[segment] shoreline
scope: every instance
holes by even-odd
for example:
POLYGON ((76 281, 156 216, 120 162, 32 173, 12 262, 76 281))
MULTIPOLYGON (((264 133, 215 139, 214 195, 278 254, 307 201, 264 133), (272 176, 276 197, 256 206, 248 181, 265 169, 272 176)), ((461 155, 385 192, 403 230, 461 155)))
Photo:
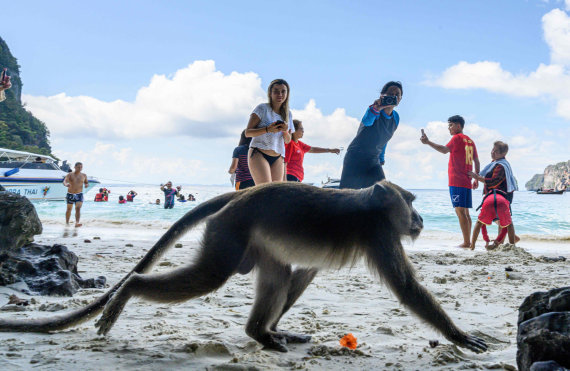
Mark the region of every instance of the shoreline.
MULTIPOLYGON (((416 269, 418 278, 437 299, 460 328, 484 338, 489 346, 488 352, 480 354, 457 348, 399 304, 393 293, 370 274, 363 263, 357 263, 353 268, 320 272, 304 294, 280 323, 280 328, 314 336, 309 344, 289 345, 289 353, 265 351, 245 334, 244 328, 254 296, 255 275, 234 275, 218 292, 175 305, 158 304, 136 299, 131 300, 107 338, 97 336, 93 320, 68 330, 53 334, 0 333, 0 362, 14 368, 63 369, 98 369, 219 368, 240 370, 253 369, 342 369, 416 369, 453 370, 463 368, 496 368, 515 369, 517 309, 524 298, 534 292, 567 285, 570 274, 570 262, 544 263, 525 250, 544 250, 549 242, 502 249, 487 253, 481 244, 475 251, 453 248, 456 238, 440 239, 428 236, 404 247, 416 269), (359 346, 356 351, 339 351, 339 339, 349 331, 357 337, 359 346), (524 278, 518 280, 506 279, 504 268, 511 267, 524 278), (430 348, 428 341, 438 339, 440 346, 430 348)), ((78 270, 83 278, 106 275, 108 285, 113 285, 128 272, 154 243, 153 234, 162 234, 163 230, 139 231, 140 239, 121 239, 121 228, 114 228, 116 235, 90 233, 103 230, 80 227, 76 237, 49 237, 49 232, 36 238, 37 243, 48 244, 63 243, 79 256, 78 270)), ((83 289, 71 298, 34 296, 36 303, 20 311, 0 310, 0 318, 52 316, 86 304, 105 291, 101 289, 83 289)), ((154 268, 153 273, 169 270, 186 263, 197 250, 200 228, 182 238, 182 248, 172 248, 154 268)), ((10 288, 0 288, 0 307, 6 303, 10 288)), ((565 257, 570 258, 569 243, 555 244, 566 249, 565 257)))

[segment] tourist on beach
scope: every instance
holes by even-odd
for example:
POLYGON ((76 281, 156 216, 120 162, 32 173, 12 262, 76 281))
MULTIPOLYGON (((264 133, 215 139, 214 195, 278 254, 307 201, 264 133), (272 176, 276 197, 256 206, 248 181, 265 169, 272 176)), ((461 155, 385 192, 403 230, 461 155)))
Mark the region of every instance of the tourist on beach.
POLYGON ((338 155, 340 153, 340 149, 336 148, 324 148, 309 146, 300 140, 304 134, 304 128, 301 120, 293 120, 295 131, 292 135, 292 139, 286 146, 285 164, 286 168, 286 180, 291 181, 302 182, 304 178, 304 173, 303 162, 305 153, 334 153, 338 155))
POLYGON ((95 195, 94 202, 103 202, 104 200, 104 193, 103 188, 100 188, 98 193, 95 195))
POLYGON ((403 89, 401 82, 391 81, 384 85, 381 91, 380 98, 376 99, 367 109, 360 123, 356 136, 349 145, 344 160, 340 184, 340 188, 347 188, 358 189, 368 187, 386 178, 383 171, 384 157, 387 145, 399 125, 399 114, 393 109, 402 101, 403 89))
MULTIPOLYGON (((484 183, 483 193, 485 198, 493 194, 493 190, 499 191, 502 196, 509 202, 509 210, 512 216, 511 207, 514 191, 518 190, 518 184, 509 162, 505 159, 509 149, 508 144, 501 141, 496 141, 493 146, 491 153, 492 162, 487 165, 477 174, 473 172, 468 172, 468 176, 484 183)), ((493 242, 493 246, 495 247, 502 243, 507 232, 505 228, 500 228, 500 232, 497 237, 493 242)), ((483 236, 486 237, 486 228, 483 228, 483 236)), ((515 237, 515 243, 520 240, 517 235, 515 237)), ((482 205, 486 199, 484 198, 482 205)))
POLYGON ((194 195, 190 193, 188 196, 188 201, 196 201, 196 199, 194 195))
POLYGON ((129 202, 133 202, 135 197, 138 195, 134 190, 129 191, 129 192, 126 197, 126 201, 129 202))
POLYGON ((122 195, 120 197, 119 195, 119 199, 118 203, 121 204, 126 204, 127 201, 125 199, 122 195))
POLYGON ((178 199, 179 202, 187 202, 187 200, 186 200, 184 195, 182 193, 178 199))
POLYGON ((252 138, 245 136, 245 130, 243 130, 241 134, 239 144, 234 150, 232 156, 232 162, 228 171, 229 174, 235 174, 235 187, 236 191, 254 186, 255 184, 249 170, 248 163, 248 154, 249 148, 252 138))
POLYGON ((10 80, 10 76, 7 75, 7 70, 8 69, 4 68, 2 73, 2 77, 0 81, 0 102, 4 101, 6 98, 5 94, 5 90, 10 89, 12 85, 10 80))
POLYGON ((87 176, 81 172, 82 170, 82 162, 76 162, 74 168, 74 172, 67 174, 63 181, 63 185, 68 188, 68 192, 66 196, 67 205, 66 216, 66 224, 69 224, 72 209, 75 204, 75 221, 76 219, 75 227, 81 227, 80 218, 80 212, 83 202, 83 186, 88 187, 88 183, 87 176))
MULTIPOLYGON (((169 181, 164 185, 160 184, 160 188, 163 192, 165 196, 164 207, 166 209, 172 209, 174 206, 175 200, 179 193, 177 189, 172 188, 172 183, 173 182, 169 181)), ((176 187, 180 189, 180 186, 176 187)))
POLYGON ((431 142, 422 128, 421 142, 428 145, 437 151, 444 154, 450 153, 448 168, 448 174, 450 195, 452 204, 458 218, 463 237, 463 243, 459 247, 467 248, 471 246, 470 236, 472 223, 469 213, 469 208, 472 208, 472 189, 476 189, 478 185, 477 179, 473 180, 473 185, 467 172, 473 171, 473 163, 475 166, 475 172, 479 173, 480 165, 475 144, 471 139, 463 133, 465 122, 461 116, 457 115, 448 118, 448 128, 452 138, 445 146, 431 142))
POLYGON ((248 154, 248 166, 253 179, 256 185, 283 180, 284 170, 285 144, 291 141, 291 133, 294 129, 292 121, 292 115, 289 109, 290 86, 284 79, 276 79, 271 82, 268 88, 268 97, 269 103, 262 103, 255 108, 250 117, 245 133, 246 137, 253 137, 248 154))
POLYGON ((161 202, 160 199, 156 199, 155 202, 149 202, 149 204, 158 205, 160 205, 161 202))
POLYGON ((106 188, 103 188, 103 195, 104 193, 103 200, 104 202, 108 202, 108 198, 110 193, 112 192, 106 188))
MULTIPOLYGON (((486 243, 486 249, 494 248, 499 245, 496 243, 490 244, 490 240, 487 234, 486 226, 491 225, 494 220, 498 218, 500 231, 499 236, 508 233, 509 243, 514 244, 516 243, 516 238, 514 226, 512 222, 510 211, 510 205, 507 199, 503 195, 501 191, 495 190, 489 193, 483 200, 481 211, 474 227, 470 247, 473 250, 477 241, 480 230, 482 230, 483 237, 486 243)), ((495 241, 499 240, 498 236, 495 241)))

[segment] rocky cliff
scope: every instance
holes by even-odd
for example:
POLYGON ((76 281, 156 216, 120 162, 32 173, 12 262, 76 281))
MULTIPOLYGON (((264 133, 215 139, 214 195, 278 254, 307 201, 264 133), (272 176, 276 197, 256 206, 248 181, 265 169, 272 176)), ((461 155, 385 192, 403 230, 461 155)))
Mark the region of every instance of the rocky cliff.
POLYGON ((535 191, 542 187, 547 188, 561 189, 567 186, 570 190, 570 159, 569 161, 547 166, 545 169, 543 174, 536 174, 525 184, 525 188, 530 191, 535 191))
POLYGON ((22 104, 21 97, 23 83, 20 76, 20 68, 15 57, 11 53, 5 41, 0 36, 0 68, 8 68, 8 73, 11 77, 12 87, 5 91, 6 96, 6 100, 0 103, 0 147, 16 150, 20 150, 51 155, 51 149, 49 141, 49 132, 45 124, 33 116, 31 112, 27 111, 22 104))

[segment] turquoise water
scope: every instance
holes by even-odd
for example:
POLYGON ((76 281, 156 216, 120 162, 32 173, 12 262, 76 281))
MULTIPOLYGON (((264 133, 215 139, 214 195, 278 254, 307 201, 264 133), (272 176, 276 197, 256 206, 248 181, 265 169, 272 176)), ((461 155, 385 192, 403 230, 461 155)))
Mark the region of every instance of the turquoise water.
MULTIPOLYGON (((220 194, 233 191, 231 187, 217 186, 183 186, 183 192, 186 196, 190 193, 194 194, 198 201, 182 203, 177 202, 174 209, 166 210, 161 206, 150 204, 158 198, 163 202, 164 198, 158 186, 123 186, 105 185, 111 192, 109 203, 93 203, 95 192, 91 190, 86 196, 86 200, 82 209, 82 222, 93 227, 121 226, 127 228, 166 228, 198 204, 220 194), (118 204, 118 195, 125 195, 133 188, 138 194, 133 203, 118 204)), ((562 195, 538 195, 532 192, 515 192, 513 206, 513 220, 518 234, 543 239, 570 240, 570 195, 566 193, 562 195)), ((448 190, 411 190, 417 198, 414 204, 424 219, 425 231, 459 233, 457 218, 451 205, 448 190)), ((37 211, 43 224, 64 224, 65 202, 45 201, 33 201, 37 211)), ((476 208, 482 199, 478 190, 473 193, 473 203, 476 208)), ((475 221, 477 213, 472 208, 471 215, 475 221)))

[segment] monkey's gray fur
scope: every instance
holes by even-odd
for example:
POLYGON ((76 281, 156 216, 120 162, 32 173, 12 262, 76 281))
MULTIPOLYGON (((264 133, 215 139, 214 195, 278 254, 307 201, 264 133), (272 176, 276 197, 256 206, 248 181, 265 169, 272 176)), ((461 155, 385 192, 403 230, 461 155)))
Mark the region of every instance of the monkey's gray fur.
POLYGON ((481 352, 488 348, 483 340, 465 333, 457 328, 429 292, 419 284, 401 244, 402 236, 417 238, 423 227, 422 219, 412 205, 414 195, 386 180, 368 188, 360 190, 342 190, 322 189, 294 182, 272 183, 222 195, 201 204, 186 214, 169 229, 130 273, 104 295, 85 307, 54 318, 14 320, 0 320, 0 331, 50 332, 76 325, 93 317, 103 310, 102 317, 95 323, 99 334, 107 334, 132 296, 158 302, 181 302, 207 294, 219 288, 235 273, 245 273, 255 267, 258 273, 256 297, 246 328, 247 334, 268 348, 287 352, 286 343, 309 342, 310 336, 292 334, 277 330, 278 321, 300 296, 321 268, 338 268, 353 264, 361 258, 366 260, 372 272, 380 276, 404 305, 458 346, 481 352), (153 265, 180 236, 205 218, 206 226, 199 253, 192 263, 165 273, 145 274, 153 265), (293 271, 292 264, 302 267, 293 271))

